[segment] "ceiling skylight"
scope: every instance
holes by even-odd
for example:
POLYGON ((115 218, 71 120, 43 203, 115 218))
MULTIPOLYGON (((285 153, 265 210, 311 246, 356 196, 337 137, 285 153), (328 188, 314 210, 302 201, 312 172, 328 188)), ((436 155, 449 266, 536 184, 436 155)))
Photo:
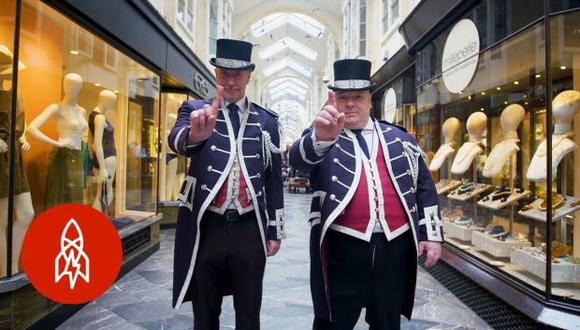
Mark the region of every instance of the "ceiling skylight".
POLYGON ((296 98, 300 100, 301 101, 305 101, 305 96, 298 93, 294 91, 290 90, 283 90, 285 91, 281 91, 275 94, 272 94, 271 97, 272 100, 276 100, 281 98, 285 96, 290 96, 290 98, 296 98))
POLYGON ((267 67, 263 71, 264 75, 267 77, 283 69, 288 67, 307 77, 311 77, 312 73, 312 69, 298 61, 288 57, 285 57, 280 60, 267 67))
POLYGON ((251 27, 251 31, 254 37, 261 37, 269 33, 277 28, 286 24, 290 24, 314 37, 323 38, 325 30, 323 25, 317 21, 305 15, 297 13, 275 13, 264 18, 255 23, 251 27))
POLYGON ((299 86, 298 86, 291 82, 286 82, 270 89, 270 94, 275 94, 281 91, 288 89, 295 91, 301 94, 302 95, 306 95, 307 91, 308 90, 303 88, 299 86))
POLYGON ((294 77, 284 77, 282 78, 278 78, 272 81, 268 84, 268 88, 273 88, 283 83, 287 82, 291 82, 300 87, 305 88, 303 89, 308 89, 308 85, 306 83, 299 79, 294 77))
POLYGON ((317 56, 317 52, 301 43, 290 37, 285 37, 263 49, 259 51, 259 55, 262 60, 266 59, 286 49, 289 49, 300 55, 304 56, 306 58, 311 60, 315 60, 317 56))

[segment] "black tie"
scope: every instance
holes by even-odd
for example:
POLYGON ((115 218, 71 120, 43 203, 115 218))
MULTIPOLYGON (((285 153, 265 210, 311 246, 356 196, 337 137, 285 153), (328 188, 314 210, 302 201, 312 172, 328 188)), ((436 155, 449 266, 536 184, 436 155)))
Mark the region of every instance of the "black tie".
POLYGON ((360 147, 363 151, 367 158, 370 158, 368 147, 366 141, 362 135, 362 129, 357 129, 352 131, 355 133, 358 143, 360 147))
POLYGON ((232 103, 227 106, 227 107, 229 111, 229 115, 234 132, 237 138, 238 134, 240 127, 240 123, 239 114, 238 112, 239 108, 236 103, 232 103))

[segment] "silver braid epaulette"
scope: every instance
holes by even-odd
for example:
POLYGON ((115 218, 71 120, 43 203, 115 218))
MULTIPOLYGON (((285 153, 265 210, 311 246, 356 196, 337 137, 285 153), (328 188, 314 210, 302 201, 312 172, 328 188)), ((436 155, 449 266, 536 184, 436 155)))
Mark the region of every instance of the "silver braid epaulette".
POLYGON ((407 153, 409 162, 412 168, 412 177, 414 186, 416 187, 418 179, 419 167, 418 157, 422 157, 426 161, 426 155, 419 146, 407 141, 402 141, 402 146, 406 153, 407 153), (413 155, 416 157, 411 157, 413 155))
POLYGON ((264 161, 264 165, 266 169, 271 165, 272 161, 272 153, 280 154, 284 151, 282 147, 282 141, 284 141, 284 132, 282 127, 278 126, 280 140, 279 138, 280 147, 275 146, 271 139, 270 133, 266 131, 262 131, 263 139, 264 161))

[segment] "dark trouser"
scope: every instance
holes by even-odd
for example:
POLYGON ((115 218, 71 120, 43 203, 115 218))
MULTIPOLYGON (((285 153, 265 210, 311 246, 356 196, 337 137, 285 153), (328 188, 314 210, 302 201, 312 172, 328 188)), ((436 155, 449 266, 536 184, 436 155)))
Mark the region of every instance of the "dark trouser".
POLYGON ((353 329, 359 318, 362 308, 366 307, 366 321, 369 325, 369 329, 400 329, 400 316, 403 310, 407 288, 413 279, 409 277, 411 264, 416 262, 412 234, 410 230, 391 241, 387 241, 385 235, 381 233, 373 234, 370 243, 333 230, 329 230, 327 234, 327 245, 328 276, 331 305, 332 322, 319 319, 315 319, 313 328, 317 330, 329 329, 334 330, 342 329, 349 330, 353 329))
POLYGON ((194 319, 194 329, 199 330, 218 330, 223 295, 226 289, 232 290, 236 315, 236 330, 255 330, 260 328, 260 311, 262 295, 262 283, 266 259, 258 226, 254 212, 244 220, 229 222, 214 213, 208 212, 203 218, 201 224, 201 235, 198 254, 191 284, 194 319))

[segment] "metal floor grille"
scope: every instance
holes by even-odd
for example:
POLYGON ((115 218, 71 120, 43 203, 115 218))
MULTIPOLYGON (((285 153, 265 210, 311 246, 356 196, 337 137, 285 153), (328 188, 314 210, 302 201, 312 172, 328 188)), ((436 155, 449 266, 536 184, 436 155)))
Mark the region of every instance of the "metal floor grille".
MULTIPOLYGON (((495 329, 546 329, 547 327, 537 323, 497 297, 445 263, 439 261, 435 266, 428 268, 421 266, 424 269, 436 279, 492 327, 495 329)), ((425 256, 419 257, 420 265, 424 265, 425 256)))

